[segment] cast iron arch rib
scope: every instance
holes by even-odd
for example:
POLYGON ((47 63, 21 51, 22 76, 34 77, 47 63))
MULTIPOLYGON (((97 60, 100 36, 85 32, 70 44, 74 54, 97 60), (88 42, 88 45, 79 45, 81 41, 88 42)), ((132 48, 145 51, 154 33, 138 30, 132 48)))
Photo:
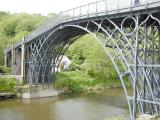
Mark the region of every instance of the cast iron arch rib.
POLYGON ((142 114, 146 113, 155 114, 159 114, 160 110, 160 74, 159 76, 160 70, 160 23, 159 18, 155 17, 153 14, 149 13, 146 17, 142 17, 139 15, 131 16, 127 16, 118 21, 106 18, 99 20, 94 19, 85 21, 81 21, 73 23, 67 23, 56 29, 47 34, 48 36, 38 38, 29 44, 31 52, 30 57, 29 68, 28 73, 30 77, 28 79, 30 84, 36 84, 41 83, 45 84, 54 82, 52 78, 51 70, 55 76, 55 71, 57 58, 64 54, 70 45, 80 37, 88 33, 90 34, 100 43, 111 60, 118 74, 125 92, 128 103, 131 116, 133 120, 138 112, 142 114), (127 87, 124 81, 124 77, 128 77, 133 90, 133 95, 130 95, 127 89, 127 87), (124 23, 128 21, 130 23, 124 23))

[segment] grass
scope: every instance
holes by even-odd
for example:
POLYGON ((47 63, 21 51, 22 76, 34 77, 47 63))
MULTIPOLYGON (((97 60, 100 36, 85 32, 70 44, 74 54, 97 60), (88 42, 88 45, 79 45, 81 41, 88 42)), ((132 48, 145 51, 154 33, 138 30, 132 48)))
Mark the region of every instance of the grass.
POLYGON ((16 86, 17 80, 15 78, 11 78, 1 77, 0 80, 0 92, 16 92, 16 86))

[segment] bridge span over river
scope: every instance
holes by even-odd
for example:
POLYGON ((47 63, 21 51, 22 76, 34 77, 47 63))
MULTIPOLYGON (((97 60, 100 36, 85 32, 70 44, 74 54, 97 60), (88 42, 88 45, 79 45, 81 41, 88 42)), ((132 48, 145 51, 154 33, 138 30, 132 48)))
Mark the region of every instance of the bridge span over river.
POLYGON ((90 34, 100 43, 111 60, 120 78, 127 100, 131 117, 131 119, 135 119, 137 114, 138 113, 143 114, 147 113, 153 115, 160 115, 160 0, 131 0, 133 1, 125 0, 102 0, 82 6, 71 9, 60 13, 56 19, 50 19, 37 29, 27 36, 26 36, 20 41, 5 50, 5 64, 12 67, 13 74, 20 75, 23 80, 27 80, 28 85, 49 84, 53 84, 55 80, 55 72, 57 60, 60 56, 64 55, 69 46, 80 37, 86 34, 90 34), (123 78, 128 78, 133 90, 132 96, 128 92, 123 78))

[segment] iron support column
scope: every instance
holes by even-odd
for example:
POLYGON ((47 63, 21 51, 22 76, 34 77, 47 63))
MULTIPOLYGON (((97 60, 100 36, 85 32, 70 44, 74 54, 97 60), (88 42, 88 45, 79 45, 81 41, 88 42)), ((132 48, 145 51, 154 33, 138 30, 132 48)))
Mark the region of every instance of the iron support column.
MULTIPOLYGON (((145 22, 144 29, 144 49, 143 47, 144 53, 144 64, 148 63, 147 62, 146 55, 147 57, 147 25, 145 22)), ((146 95, 146 89, 145 91, 146 87, 146 77, 143 72, 143 83, 142 84, 143 88, 142 93, 143 97, 141 98, 145 99, 146 95)), ((145 111, 145 104, 144 101, 142 105, 144 105, 141 107, 143 107, 142 111, 144 115, 145 111)), ((144 67, 145 73, 146 71, 146 67, 144 67)))

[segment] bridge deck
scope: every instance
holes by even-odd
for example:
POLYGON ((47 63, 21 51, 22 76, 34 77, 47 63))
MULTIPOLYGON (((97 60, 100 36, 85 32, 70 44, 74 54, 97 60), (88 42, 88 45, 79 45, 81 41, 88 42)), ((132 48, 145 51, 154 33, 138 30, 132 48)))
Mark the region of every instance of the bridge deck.
POLYGON ((13 48, 17 48, 21 46, 24 43, 28 43, 41 35, 46 33, 47 31, 52 30, 58 27, 62 27, 63 24, 74 23, 78 22, 76 21, 82 21, 80 22, 86 21, 92 19, 92 20, 106 18, 111 19, 120 18, 131 15, 138 14, 146 14, 150 12, 154 13, 160 10, 160 0, 154 0, 146 2, 139 2, 141 3, 136 6, 130 5, 123 7, 122 8, 118 6, 117 8, 110 10, 107 9, 103 11, 99 11, 93 12, 87 11, 87 14, 81 15, 77 15, 77 16, 73 14, 74 15, 68 14, 70 10, 72 14, 77 9, 81 9, 85 6, 89 6, 93 4, 97 4, 99 2, 102 2, 107 0, 104 0, 93 3, 92 3, 82 6, 68 10, 59 14, 59 17, 56 19, 49 19, 45 24, 41 26, 30 34, 25 37, 25 40, 21 40, 16 43, 10 47, 6 48, 4 52, 5 53, 6 53, 10 52, 13 48), (70 16, 66 18, 64 16, 70 16))

